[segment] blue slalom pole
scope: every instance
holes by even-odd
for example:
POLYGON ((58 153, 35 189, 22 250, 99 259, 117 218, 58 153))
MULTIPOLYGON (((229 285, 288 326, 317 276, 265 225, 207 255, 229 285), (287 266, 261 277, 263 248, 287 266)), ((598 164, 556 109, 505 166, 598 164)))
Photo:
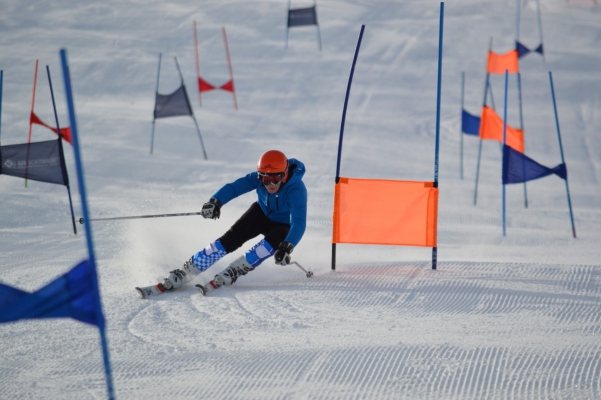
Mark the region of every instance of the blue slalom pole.
POLYGON ((546 58, 544 54, 543 32, 542 29, 542 21, 540 5, 540 0, 537 0, 537 11, 538 23, 540 42, 541 50, 541 54, 543 58, 543 62, 547 63, 546 62, 546 58))
POLYGON ((60 127, 57 113, 53 88, 51 77, 48 65, 46 67, 49 84, 55 119, 59 144, 59 148, 61 159, 61 168, 63 172, 65 182, 68 193, 68 197, 72 219, 73 230, 75 235, 77 235, 77 231, 75 221, 72 199, 67 171, 65 162, 64 157, 64 153, 62 139, 63 141, 62 135, 60 131, 60 127))
MULTIPOLYGON (((359 52, 365 27, 364 23, 361 28, 354 56, 347 87, 342 117, 339 139, 335 184, 339 184, 340 171, 341 157, 343 138, 346 115, 348 103, 352 81, 354 74, 355 67, 359 52)), ((332 270, 335 270, 336 262, 336 243, 332 243, 332 261, 331 266, 332 270)))
MULTIPOLYGON (((477 195, 479 178, 480 160, 481 162, 482 141, 483 141, 480 137, 478 156, 477 161, 477 168, 475 180, 474 197, 474 205, 478 204, 477 203, 477 195)), ((489 87, 491 91, 491 99, 492 97, 492 87, 490 87, 490 74, 488 71, 486 75, 483 103, 483 107, 486 106, 489 87)), ((492 49, 492 37, 489 42, 489 54, 492 49)), ((494 108, 494 99, 493 101, 493 110, 494 108)), ((488 53, 487 56, 488 58, 488 53)))
MULTIPOLYGON (((477 162, 477 168, 475 181, 474 198, 474 205, 478 204, 477 203, 477 196, 479 177, 479 173, 481 157, 482 145, 483 139, 480 138, 479 144, 479 148, 477 162)), ((485 90, 483 103, 483 107, 486 106, 486 101, 490 84, 490 73, 487 72, 485 84, 485 90)))
MULTIPOLYGON (((316 15, 316 16, 317 38, 318 36, 319 51, 322 51, 322 45, 320 29, 319 23, 317 20, 317 14, 314 15, 316 15)), ((314 9, 316 10, 316 0, 314 0, 314 9)), ((316 11, 314 12, 316 13, 316 11)))
MULTIPOLYGON (((444 7, 444 2, 440 2, 440 9, 439 35, 438 68, 437 91, 436 131, 435 159, 434 174, 434 188, 438 188, 439 163, 440 131, 440 116, 441 94, 442 57, 443 37, 444 7)), ((432 248, 432 269, 437 270, 437 246, 432 248)))
MULTIPOLYGON (((463 137, 464 135, 463 130, 462 121, 460 121, 460 179, 463 180, 463 137)), ((464 108, 464 95, 465 77, 465 73, 466 72, 462 71, 461 76, 461 104, 460 117, 462 120, 464 108)))
POLYGON ((0 144, 1 142, 1 123, 2 105, 2 101, 3 83, 3 70, 0 70, 0 144))
MULTIPOLYGON (((194 122, 201 145, 203 152, 204 160, 209 160, 207 155, 199 126, 197 121, 193 113, 192 107, 188 97, 180 67, 176 57, 174 57, 175 62, 180 78, 181 85, 184 89, 185 96, 192 112, 191 116, 194 122)), ((157 81, 157 94, 158 92, 158 79, 157 81)), ((154 135, 154 129, 153 132, 154 135)), ((233 75, 232 78, 233 80, 233 75)))
MULTIPOLYGON (((549 75, 551 91, 553 102, 557 131, 560 151, 561 155, 562 163, 565 164, 565 161, 559 124, 555 95, 552 74, 549 70, 549 75)), ((567 197, 571 222, 573 233, 573 237, 576 238, 576 230, 573 216, 571 200, 569 189, 568 180, 566 175, 565 183, 566 187, 567 197)))
POLYGON ((520 0, 516 0, 516 43, 519 42, 520 21, 520 0))
MULTIPOLYGON (((518 93, 519 105, 520 127, 520 129, 524 130, 523 117, 522 97, 521 84, 521 73, 519 72, 518 71, 517 76, 518 93)), ((523 183, 524 191, 524 202, 525 208, 528 208, 527 187, 526 182, 523 183)))
MULTIPOLYGON (((157 77, 157 81, 155 95, 155 109, 153 110, 156 110, 156 99, 158 94, 159 84, 160 73, 161 63, 162 53, 159 54, 158 70, 157 77)), ((156 119, 155 117, 155 113, 153 112, 152 130, 151 133, 151 142, 150 153, 152 156, 153 152, 154 135, 155 129, 155 123, 156 119)))
POLYGON ((99 328, 107 386, 108 398, 111 400, 115 399, 112 380, 111 365, 110 365, 107 341, 105 331, 105 322, 103 314, 98 283, 95 258, 92 238, 92 234, 86 195, 86 190, 84 178, 83 163, 80 152, 73 97, 66 50, 61 48, 60 53, 68 110, 77 171, 78 182, 79 186, 84 220, 89 222, 85 225, 86 239, 89 259, 87 264, 92 271, 90 275, 92 280, 95 293, 95 300, 97 313, 97 324, 99 328))
POLYGON ((289 48, 288 47, 289 29, 290 8, 291 4, 291 0, 289 0, 288 3, 287 13, 286 17, 287 19, 286 26, 286 30, 285 49, 289 48))
POLYGON ((338 152, 337 158, 336 179, 336 183, 338 183, 340 172, 341 157, 343 138, 345 123, 346 115, 352 82, 353 77, 356 63, 359 52, 362 39, 364 32, 365 26, 364 23, 361 27, 360 33, 355 52, 350 74, 348 82, 347 87, 344 105, 341 124, 339 139, 338 152))
POLYGON ((440 2, 440 13, 439 36, 438 66, 437 93, 437 100, 436 123, 436 136, 435 157, 434 186, 438 187, 439 159, 440 118, 441 92, 442 59, 443 31, 444 9, 444 2, 440 2))
MULTIPOLYGON (((506 144, 506 136, 507 120, 508 86, 508 69, 505 72, 505 84, 504 107, 503 132, 503 151, 506 144)), ((506 187, 504 181, 502 184, 503 190, 502 209, 503 231, 503 236, 506 237, 506 187)), ((503 170, 503 168, 500 169, 503 170)))
POLYGON ((477 203, 477 198, 478 184, 479 176, 480 164, 483 140, 481 138, 479 141, 478 159, 477 162, 477 166, 475 183, 474 196, 474 200, 473 204, 476 205, 477 203))

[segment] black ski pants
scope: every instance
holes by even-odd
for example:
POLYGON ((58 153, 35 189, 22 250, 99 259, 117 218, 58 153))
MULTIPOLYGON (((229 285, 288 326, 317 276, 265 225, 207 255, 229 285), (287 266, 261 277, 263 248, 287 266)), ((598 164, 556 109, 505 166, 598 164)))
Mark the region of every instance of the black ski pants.
POLYGON ((286 237, 290 229, 290 225, 274 222, 268 219, 257 202, 255 202, 250 207, 232 226, 224 235, 219 238, 220 241, 227 253, 231 253, 239 248, 247 241, 259 235, 264 235, 266 241, 271 245, 274 250, 277 250, 280 244, 286 237))

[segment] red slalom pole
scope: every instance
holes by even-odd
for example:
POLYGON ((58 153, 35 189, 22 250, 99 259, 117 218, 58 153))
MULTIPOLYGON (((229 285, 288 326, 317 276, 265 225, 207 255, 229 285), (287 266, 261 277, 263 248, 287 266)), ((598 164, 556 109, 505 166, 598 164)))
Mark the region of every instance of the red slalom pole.
MULTIPOLYGON (((31 141, 32 131, 32 117, 34 110, 35 99, 36 93, 37 80, 38 70, 38 64, 39 60, 37 58, 36 60, 35 66, 34 81, 32 99, 32 103, 31 108, 29 124, 28 141, 28 145, 31 141)), ((25 176, 27 177, 28 169, 29 153, 29 148, 28 146, 27 159, 26 170, 26 174, 25 176)), ((26 177, 25 182, 25 187, 27 187, 27 179, 26 177)))
POLYGON ((237 101, 235 90, 233 72, 229 50, 229 49, 226 32, 225 27, 222 27, 222 31, 225 45, 226 53, 228 64, 231 80, 233 98, 235 110, 238 110, 237 101))
POLYGON ((36 94, 37 79, 38 71, 38 61, 40 61, 36 59, 35 67, 34 80, 31 109, 30 118, 29 130, 28 137, 28 143, 32 142, 31 141, 32 130, 31 115, 34 111, 35 98, 36 94))
POLYGON ((195 44, 196 66, 197 80, 199 105, 202 106, 201 92, 200 83, 200 76, 199 55, 198 46, 197 33, 196 20, 194 20, 193 23, 194 42, 195 44))

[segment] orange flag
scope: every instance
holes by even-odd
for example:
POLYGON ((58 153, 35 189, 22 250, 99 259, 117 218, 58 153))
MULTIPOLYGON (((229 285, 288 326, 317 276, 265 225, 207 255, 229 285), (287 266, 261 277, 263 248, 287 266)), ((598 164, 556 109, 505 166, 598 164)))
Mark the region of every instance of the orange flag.
POLYGON ((493 74, 504 74, 507 69, 509 73, 519 73, 518 58, 519 58, 517 50, 513 50, 501 55, 495 53, 491 51, 488 52, 487 72, 493 74))
POLYGON ((199 76, 198 78, 198 86, 199 92, 205 92, 215 90, 215 86, 212 85, 199 76))
MULTIPOLYGON (((32 111, 30 115, 30 125, 35 124, 41 125, 53 131, 54 133, 58 134, 58 132, 56 128, 52 127, 45 123, 32 111)), ((62 134, 63 139, 72 144, 71 132, 70 127, 64 127, 60 129, 61 136, 62 134)))
MULTIPOLYGON (((484 106, 482 112, 479 137, 484 140, 496 140, 503 143, 503 127, 504 123, 502 118, 498 116, 494 110, 488 106, 484 106)), ((523 130, 511 127, 512 126, 507 125, 506 136, 506 144, 519 152, 524 153, 524 139, 523 130)))
POLYGON ((437 247, 437 219, 439 191, 432 182, 345 178, 341 177, 335 187, 332 243, 343 243, 416 246, 437 247))

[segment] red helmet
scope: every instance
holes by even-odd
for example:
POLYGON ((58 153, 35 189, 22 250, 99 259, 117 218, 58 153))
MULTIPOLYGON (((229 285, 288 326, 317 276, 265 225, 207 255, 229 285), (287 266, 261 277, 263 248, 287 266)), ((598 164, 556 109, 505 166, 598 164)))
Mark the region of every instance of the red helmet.
POLYGON ((288 165, 288 160, 285 155, 281 152, 277 150, 271 150, 264 153, 260 158, 258 162, 257 167, 258 172, 265 174, 281 173, 286 172, 288 165))
POLYGON ((283 181, 286 182, 288 167, 288 160, 284 153, 277 150, 271 150, 264 153, 260 158, 257 165, 258 177, 265 184, 277 184, 283 181))

